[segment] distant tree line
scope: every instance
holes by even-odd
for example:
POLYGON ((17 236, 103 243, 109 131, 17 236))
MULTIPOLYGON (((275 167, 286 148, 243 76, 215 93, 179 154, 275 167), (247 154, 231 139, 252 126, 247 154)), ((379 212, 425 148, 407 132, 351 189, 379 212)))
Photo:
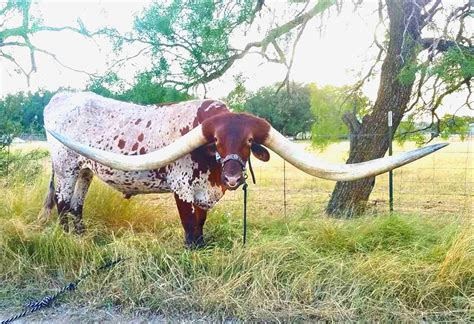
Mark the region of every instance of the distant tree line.
MULTIPOLYGON (((44 134, 44 126, 43 113, 44 109, 51 99, 57 92, 66 91, 77 91, 77 90, 66 88, 62 88, 55 91, 43 90, 39 90, 35 92, 21 92, 7 95, 0 100, 0 148, 11 143, 12 139, 20 134, 44 134)), ((153 83, 144 75, 137 76, 134 86, 124 90, 120 80, 112 75, 99 79, 91 79, 85 90, 91 91, 103 96, 120 100, 142 104, 147 104, 182 101, 191 98, 191 96, 173 89, 161 86, 153 83)))
POLYGON ((21 133, 39 133, 43 132, 43 112, 44 108, 48 103, 55 92, 53 92, 46 90, 40 90, 33 93, 19 92, 15 94, 10 94, 4 97, 0 102, 0 146, 8 145, 14 137, 21 133))
POLYGON ((411 116, 401 122, 395 134, 395 140, 400 144, 406 141, 411 141, 416 142, 419 146, 434 138, 438 135, 444 140, 448 139, 451 135, 458 135, 463 142, 470 134, 470 129, 469 125, 474 123, 474 116, 458 116, 451 114, 447 114, 440 118, 439 123, 434 127, 431 123, 425 122, 416 122, 414 118, 411 116))
POLYGON ((153 74, 145 72, 137 74, 132 87, 128 85, 114 73, 108 74, 101 78, 92 78, 85 89, 106 97, 128 102, 145 105, 174 102, 178 102, 191 99, 193 97, 185 92, 181 92, 171 87, 165 87, 157 83, 153 82, 153 74))
MULTIPOLYGON (((319 87, 315 84, 304 84, 291 82, 285 89, 281 89, 281 83, 263 87, 253 92, 247 90, 244 85, 245 79, 240 75, 236 75, 235 80, 236 87, 224 99, 234 111, 248 112, 263 118, 270 122, 274 128, 286 135, 297 138, 311 138, 315 146, 323 147, 332 142, 340 140, 348 134, 348 129, 341 117, 345 111, 352 108, 351 103, 344 103, 344 94, 347 88, 331 86, 319 87)), ((362 104, 368 103, 368 99, 361 97, 358 110, 364 111, 362 104)))

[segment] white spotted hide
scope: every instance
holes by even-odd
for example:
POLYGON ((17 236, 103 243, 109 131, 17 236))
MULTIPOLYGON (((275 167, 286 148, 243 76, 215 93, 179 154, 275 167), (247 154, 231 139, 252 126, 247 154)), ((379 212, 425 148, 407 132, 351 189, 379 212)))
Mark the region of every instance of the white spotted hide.
MULTIPOLYGON (((171 143, 181 136, 183 130, 189 130, 195 127, 199 108, 207 112, 213 109, 227 109, 221 101, 198 100, 169 105, 145 106, 122 102, 102 97, 90 92, 71 93, 66 92, 55 95, 45 109, 44 114, 45 127, 91 147, 123 154, 143 154, 154 151, 171 143)), ((90 182, 90 170, 102 180, 128 196, 145 193, 175 192, 182 201, 193 203, 204 209, 212 208, 223 195, 223 189, 217 184, 212 185, 208 178, 209 172, 196 174, 199 165, 191 159, 191 153, 159 170, 128 172, 112 169, 90 160, 68 149, 49 134, 48 141, 58 188, 58 201, 72 199, 73 204, 83 202, 85 192, 73 192, 76 187, 87 189, 88 185, 81 187, 81 181, 90 182)))

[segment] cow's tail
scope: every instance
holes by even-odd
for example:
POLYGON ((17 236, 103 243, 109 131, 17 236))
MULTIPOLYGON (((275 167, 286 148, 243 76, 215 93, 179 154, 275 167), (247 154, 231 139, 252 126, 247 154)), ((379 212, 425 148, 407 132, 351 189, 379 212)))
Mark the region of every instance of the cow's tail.
POLYGON ((46 223, 49 219, 51 215, 52 210, 55 204, 54 197, 55 192, 54 179, 54 168, 53 168, 49 184, 49 188, 43 204, 43 207, 38 216, 39 221, 42 223, 46 223))

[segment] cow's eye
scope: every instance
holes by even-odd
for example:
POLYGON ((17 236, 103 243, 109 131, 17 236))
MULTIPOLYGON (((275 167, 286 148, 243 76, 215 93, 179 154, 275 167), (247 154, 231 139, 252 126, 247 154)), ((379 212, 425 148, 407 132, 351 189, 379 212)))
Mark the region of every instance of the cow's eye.
POLYGON ((249 138, 248 140, 248 144, 251 145, 253 142, 253 138, 249 138))

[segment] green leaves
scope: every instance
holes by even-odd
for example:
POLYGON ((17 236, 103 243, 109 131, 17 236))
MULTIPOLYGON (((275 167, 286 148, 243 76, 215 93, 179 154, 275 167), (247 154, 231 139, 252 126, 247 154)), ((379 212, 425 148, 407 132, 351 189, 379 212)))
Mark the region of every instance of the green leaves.
POLYGON ((238 0, 231 3, 227 1, 215 1, 211 0, 193 1, 176 0, 166 3, 156 2, 146 9, 135 19, 134 28, 134 35, 140 42, 152 45, 152 58, 158 71, 156 81, 165 83, 168 77, 175 74, 190 80, 195 80, 225 64, 226 59, 234 53, 229 41, 231 33, 239 26, 248 22, 252 16, 253 1, 247 0, 238 0), (175 64, 174 71, 170 67, 170 60, 175 64))
POLYGON ((256 92, 249 96, 244 109, 248 112, 264 118, 271 123, 274 128, 286 135, 295 136, 300 133, 309 132, 314 119, 311 113, 310 104, 310 88, 301 84, 291 83, 289 93, 283 90, 276 93, 277 86, 263 87, 256 92))
POLYGON ((235 88, 229 93, 225 99, 226 102, 233 112, 241 112, 245 111, 246 106, 246 102, 249 96, 246 89, 245 84, 246 79, 241 73, 234 76, 235 88))
POLYGON ((394 137, 398 144, 402 144, 407 141, 414 141, 418 146, 422 146, 424 144, 431 138, 432 134, 438 134, 442 139, 446 140, 451 136, 458 136, 463 142, 469 135, 469 124, 474 122, 474 117, 466 116, 457 116, 450 114, 446 114, 438 121, 432 124, 425 122, 416 121, 416 114, 411 114, 404 120, 400 124, 394 137))
POLYGON ((471 78, 474 76, 474 55, 473 51, 461 47, 453 46, 437 56, 431 61, 421 62, 419 59, 405 65, 400 73, 398 77, 401 83, 406 85, 413 84, 416 78, 419 73, 425 73, 427 78, 434 76, 438 77, 450 87, 463 80, 471 78))
POLYGON ((14 94, 5 96, 0 102, 0 137, 11 138, 22 132, 27 133, 36 133, 43 132, 43 112, 44 108, 52 97, 54 93, 50 91, 39 90, 34 93, 25 93, 21 92, 14 94))
POLYGON ((426 135, 427 131, 429 133, 431 129, 426 123, 416 123, 416 115, 411 113, 406 120, 401 121, 396 131, 394 138, 397 143, 401 145, 407 141, 414 141, 418 146, 422 146, 426 141, 426 135), (420 131, 420 129, 425 129, 424 131, 420 131))
POLYGON ((423 66, 422 65, 418 65, 417 62, 413 62, 415 63, 410 63, 405 65, 402 69, 398 77, 399 81, 403 84, 406 85, 410 85, 414 83, 416 79, 418 71, 419 72, 420 72, 423 66))
POLYGON ((107 74, 104 78, 98 79, 92 79, 86 90, 91 91, 103 96, 119 100, 141 104, 157 104, 165 102, 176 102, 190 99, 189 95, 169 87, 164 87, 157 83, 153 82, 153 79, 162 71, 157 69, 152 71, 139 73, 135 78, 135 82, 132 88, 126 87, 123 81, 114 73, 107 74))
POLYGON ((458 135, 463 142, 469 134, 469 124, 474 122, 474 117, 464 116, 458 116, 447 114, 442 118, 441 123, 441 133, 440 135, 442 139, 448 139, 452 135, 458 135))
POLYGON ((472 78, 474 75, 474 54, 470 51, 461 49, 457 47, 452 47, 446 52, 437 60, 435 61, 433 66, 430 72, 438 76, 449 85, 453 85, 458 82, 464 79, 472 78))
POLYGON ((347 138, 349 134, 349 130, 342 117, 346 113, 356 111, 356 117, 360 118, 366 114, 369 106, 369 101, 367 97, 358 95, 354 98, 346 100, 348 87, 325 86, 319 89, 315 84, 311 84, 311 111, 315 117, 315 121, 312 127, 312 140, 314 145, 320 148, 324 148, 330 144, 347 138))

